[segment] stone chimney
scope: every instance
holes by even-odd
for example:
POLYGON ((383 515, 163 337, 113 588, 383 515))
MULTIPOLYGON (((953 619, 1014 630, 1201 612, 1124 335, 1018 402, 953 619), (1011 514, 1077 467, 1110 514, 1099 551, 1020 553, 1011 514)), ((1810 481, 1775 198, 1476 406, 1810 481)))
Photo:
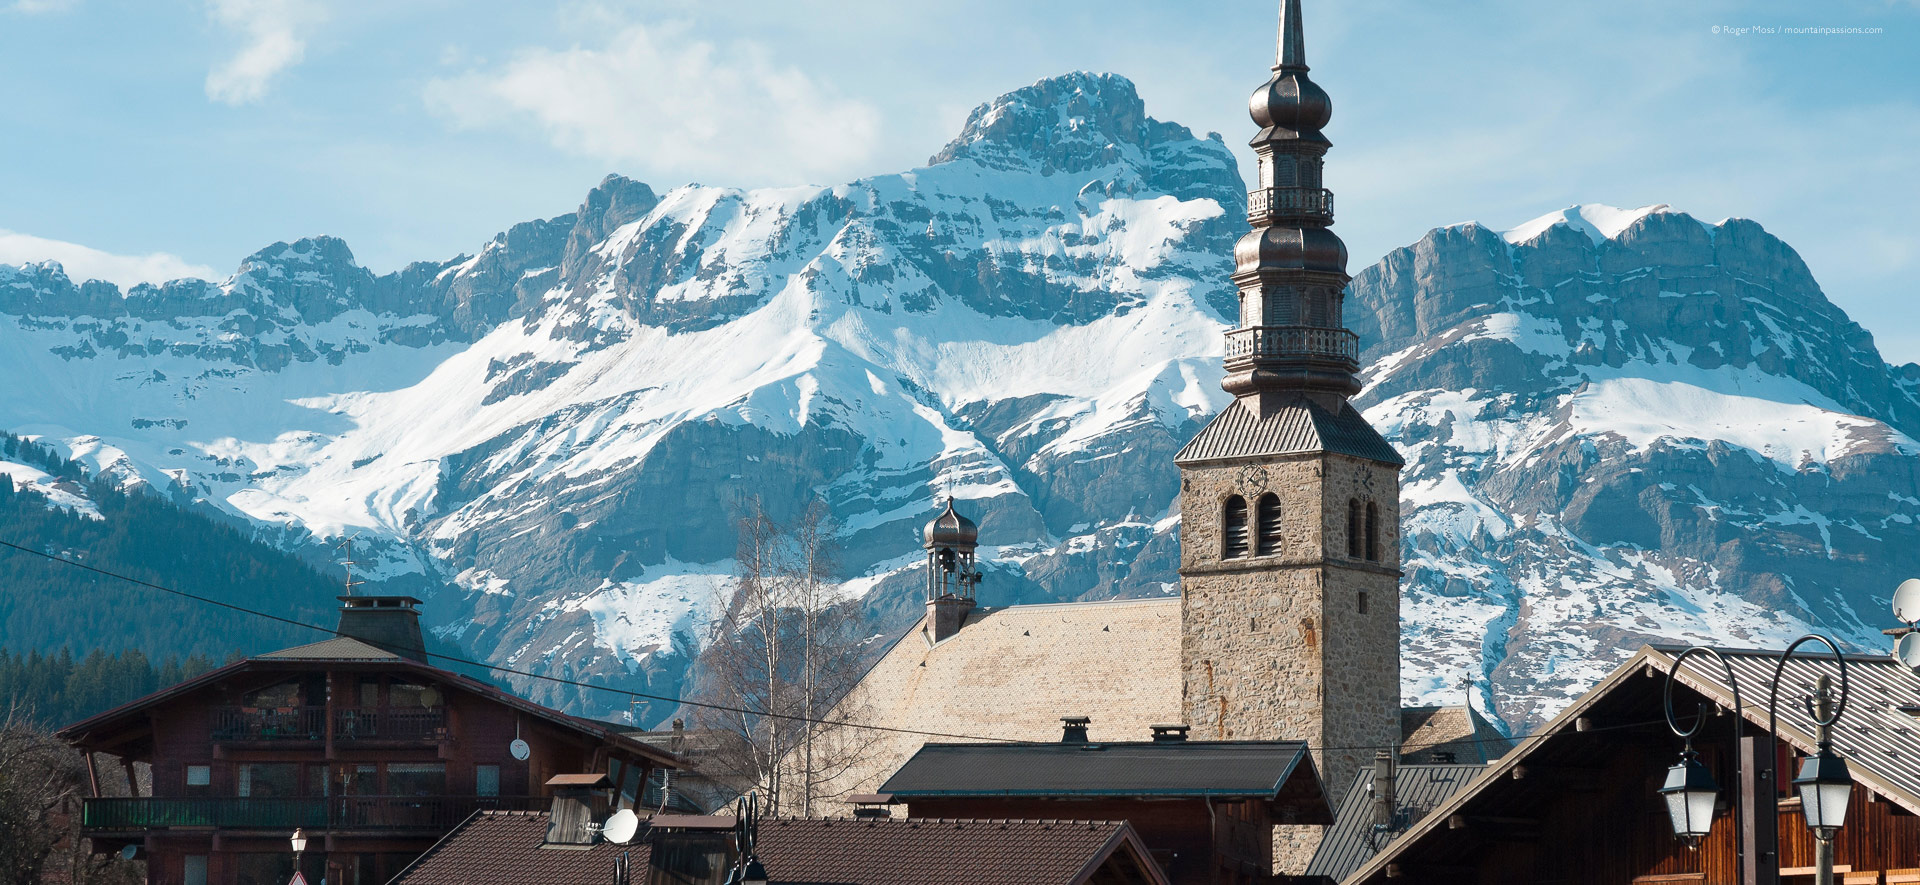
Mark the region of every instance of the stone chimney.
POLYGON ((407 658, 424 663, 428 663, 417 607, 422 601, 410 596, 349 596, 338 597, 342 604, 337 630, 340 634, 351 637, 407 658))
POLYGON ((1373 826, 1378 830, 1392 831, 1397 829, 1398 819, 1396 788, 1396 768, 1393 753, 1380 749, 1375 755, 1371 788, 1373 807, 1373 826))

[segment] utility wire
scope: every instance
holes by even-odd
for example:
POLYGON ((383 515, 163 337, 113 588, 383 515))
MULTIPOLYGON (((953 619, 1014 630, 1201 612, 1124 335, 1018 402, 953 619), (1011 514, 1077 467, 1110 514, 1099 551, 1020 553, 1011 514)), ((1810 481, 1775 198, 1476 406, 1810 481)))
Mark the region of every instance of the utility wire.
MULTIPOLYGON (((1029 741, 912 729, 849 721, 839 721, 765 711, 637 691, 581 681, 433 652, 423 652, 428 656, 449 662, 522 677, 642 699, 713 710, 797 722, 984 743, 1034 743, 1029 741)), ((9 549, 145 588, 240 613, 339 637, 348 636, 337 630, 168 587, 0 539, 0 548, 9 549)), ((1525 743, 1547 737, 1543 732, 1514 738, 1466 738, 1435 743, 1433 747, 1488 744, 1510 745, 1516 750, 1525 743)), ((1402 751, 1404 744, 1308 747, 1319 752, 1367 750, 1402 751)), ((1584 733, 1642 728, 1650 725, 1665 724, 1663 719, 1590 728, 1584 733)))

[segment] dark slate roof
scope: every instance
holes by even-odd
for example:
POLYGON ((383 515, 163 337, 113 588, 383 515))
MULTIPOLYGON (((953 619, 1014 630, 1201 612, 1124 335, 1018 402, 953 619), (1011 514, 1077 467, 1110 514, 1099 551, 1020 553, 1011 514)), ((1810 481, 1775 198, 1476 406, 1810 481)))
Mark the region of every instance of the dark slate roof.
MULTIPOLYGON (((1369 767, 1359 771, 1336 816, 1335 823, 1327 829, 1304 873, 1307 877, 1325 876, 1336 882, 1343 879, 1388 842, 1391 834, 1378 834, 1374 829, 1371 787, 1374 771, 1369 767)), ((1396 804, 1403 814, 1402 828, 1416 823, 1485 768, 1483 764, 1406 764, 1397 767, 1395 777, 1396 804)))
POLYGON ((364 660, 387 661, 400 660, 399 655, 350 637, 339 636, 327 640, 262 654, 254 657, 264 660, 364 660))
POLYGON ((1337 453, 1393 465, 1404 465, 1403 458, 1351 405, 1343 402, 1339 414, 1334 414, 1304 396, 1261 416, 1253 405, 1257 400, 1238 400, 1228 405, 1174 457, 1177 464, 1294 454, 1337 453))
MULTIPOLYGON (((1166 880, 1127 822, 887 819, 794 820, 772 819, 760 823, 758 853, 772 882, 790 885, 1043 885, 1080 885, 1111 864, 1127 871, 1116 880, 1166 885, 1166 880)), ((543 848, 547 815, 535 812, 482 811, 461 824, 393 880, 394 885, 478 885, 497 882, 518 885, 576 885, 612 882, 616 857, 628 853, 631 881, 646 881, 655 835, 645 830, 628 846, 601 842, 583 850, 543 848)))
POLYGON ((1172 741, 1111 743, 927 743, 878 789, 897 799, 1000 796, 1251 797, 1275 798, 1294 773, 1313 774, 1305 743, 1294 741, 1172 741))

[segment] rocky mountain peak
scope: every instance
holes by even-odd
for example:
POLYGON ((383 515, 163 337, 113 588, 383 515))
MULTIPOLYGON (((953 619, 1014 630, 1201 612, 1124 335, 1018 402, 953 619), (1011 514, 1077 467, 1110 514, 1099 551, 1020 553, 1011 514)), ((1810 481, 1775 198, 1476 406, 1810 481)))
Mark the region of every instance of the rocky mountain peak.
MULTIPOLYGON (((1118 75, 1075 72, 1038 81, 974 108, 959 135, 929 160, 929 166, 969 159, 997 170, 1037 169, 1044 174, 1081 173, 1120 163, 1137 163, 1162 144, 1195 140, 1192 132, 1183 126, 1158 121, 1146 116, 1144 104, 1131 80, 1118 75)), ((1221 147, 1222 159, 1231 165, 1232 156, 1221 147)))

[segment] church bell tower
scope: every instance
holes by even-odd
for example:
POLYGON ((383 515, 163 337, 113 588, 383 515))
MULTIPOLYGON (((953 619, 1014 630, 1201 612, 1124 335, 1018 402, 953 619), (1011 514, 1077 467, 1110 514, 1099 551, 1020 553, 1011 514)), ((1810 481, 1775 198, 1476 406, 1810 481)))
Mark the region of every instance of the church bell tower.
POLYGON ((1238 322, 1227 334, 1223 387, 1236 398, 1180 451, 1183 712, 1197 739, 1304 739, 1337 803, 1376 748, 1396 748, 1399 742, 1399 586, 1398 477, 1403 459, 1348 402, 1359 389, 1357 336, 1343 325, 1347 251, 1332 230, 1333 194, 1322 186, 1323 159, 1331 144, 1321 131, 1331 117, 1330 98, 1308 77, 1299 0, 1285 0, 1273 76, 1250 98, 1259 179, 1247 202, 1251 230, 1236 244, 1233 280, 1241 296, 1238 322))

